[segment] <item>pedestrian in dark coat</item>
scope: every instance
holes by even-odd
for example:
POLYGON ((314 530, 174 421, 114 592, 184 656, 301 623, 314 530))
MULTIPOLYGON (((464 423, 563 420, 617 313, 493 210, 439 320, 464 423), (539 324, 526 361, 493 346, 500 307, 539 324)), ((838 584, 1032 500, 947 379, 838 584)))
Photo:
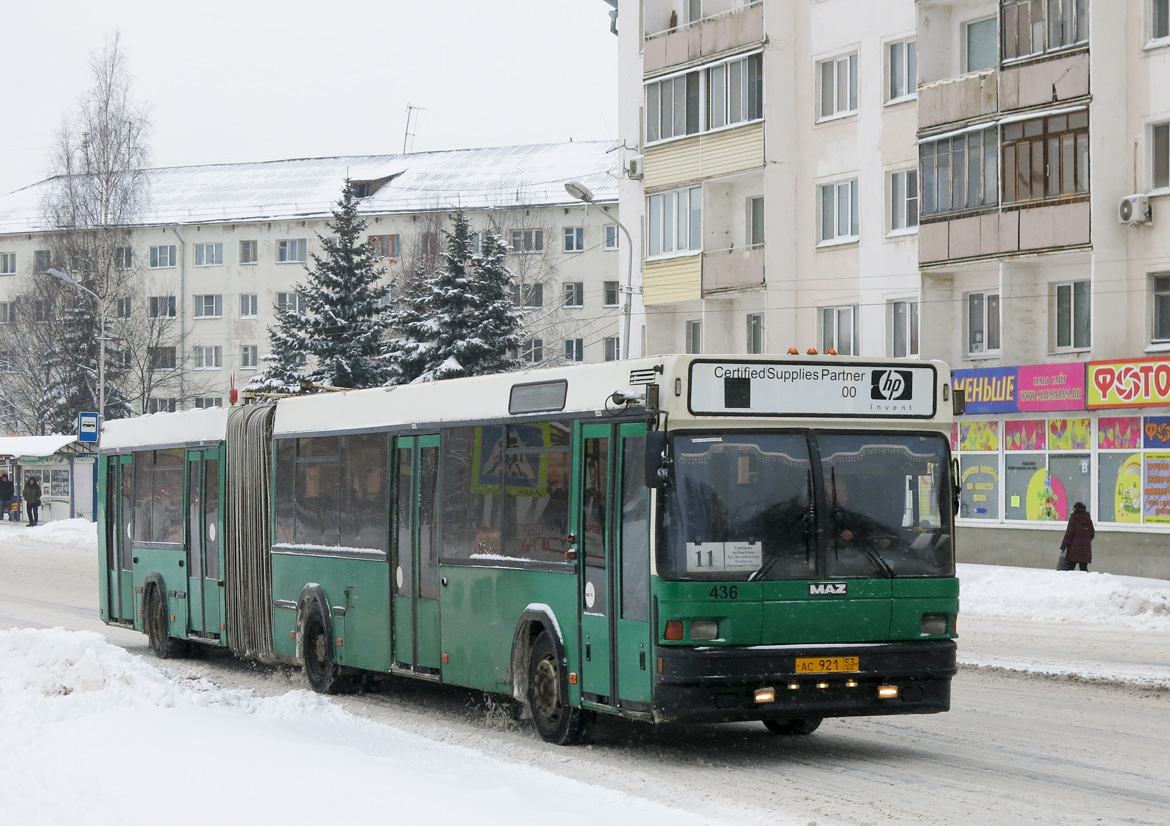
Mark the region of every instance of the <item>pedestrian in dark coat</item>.
POLYGON ((27 514, 28 514, 29 526, 37 526, 39 517, 39 509, 41 502, 41 488, 36 477, 30 476, 26 480, 22 493, 27 514))
POLYGON ((8 473, 0 474, 0 519, 1 521, 6 513, 10 521, 14 519, 12 512, 11 505, 15 495, 15 489, 13 481, 9 478, 8 473))
POLYGON ((1092 561, 1091 543, 1095 535, 1094 525, 1083 503, 1077 501, 1073 507, 1073 511, 1069 519, 1065 534, 1060 547, 1066 554, 1069 565, 1068 570, 1074 570, 1078 567, 1083 571, 1088 571, 1088 563, 1092 561))

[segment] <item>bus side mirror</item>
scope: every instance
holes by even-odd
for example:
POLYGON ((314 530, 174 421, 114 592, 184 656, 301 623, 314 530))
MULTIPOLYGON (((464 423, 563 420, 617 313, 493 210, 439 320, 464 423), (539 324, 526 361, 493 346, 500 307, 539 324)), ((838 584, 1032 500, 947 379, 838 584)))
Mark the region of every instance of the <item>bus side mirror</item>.
POLYGON ((957 459, 952 459, 952 479, 953 515, 958 516, 961 505, 961 489, 962 491, 959 463, 957 459))
POLYGON ((667 487, 672 483, 673 475, 672 469, 673 461, 670 456, 670 449, 666 431, 649 431, 645 439, 645 456, 644 479, 646 486, 652 488, 662 488, 667 487))

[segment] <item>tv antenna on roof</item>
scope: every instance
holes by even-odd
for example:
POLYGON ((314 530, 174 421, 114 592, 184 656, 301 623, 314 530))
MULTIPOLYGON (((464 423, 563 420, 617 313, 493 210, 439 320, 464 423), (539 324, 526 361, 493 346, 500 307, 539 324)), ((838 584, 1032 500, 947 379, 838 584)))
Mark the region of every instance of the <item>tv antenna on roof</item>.
MULTIPOLYGON (((406 127, 404 135, 403 154, 408 154, 407 148, 408 140, 416 134, 410 131, 410 124, 412 115, 418 111, 425 111, 425 108, 416 106, 408 102, 407 109, 407 114, 406 127)), ((417 129, 417 116, 415 121, 417 129)))

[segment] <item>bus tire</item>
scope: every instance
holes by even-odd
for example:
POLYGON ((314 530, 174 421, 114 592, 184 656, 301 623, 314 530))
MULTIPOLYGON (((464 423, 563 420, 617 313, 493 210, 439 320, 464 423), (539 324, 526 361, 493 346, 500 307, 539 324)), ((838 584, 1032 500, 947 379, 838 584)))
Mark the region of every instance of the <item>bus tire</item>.
POLYGON ((791 736, 795 735, 802 736, 812 734, 820 725, 823 718, 811 717, 809 718, 787 719, 763 719, 763 724, 772 734, 791 736))
POLYGON ((186 651, 186 646, 183 641, 170 636, 168 604, 165 597, 157 584, 152 584, 147 590, 144 608, 144 623, 150 647, 155 656, 161 659, 168 659, 182 656, 186 651))
POLYGON ((534 641, 530 652, 527 700, 537 732, 544 741, 558 745, 572 745, 582 742, 587 736, 595 716, 591 711, 569 706, 567 688, 568 682, 565 668, 552 636, 546 631, 542 631, 534 641))
POLYGON ((326 624, 319 601, 314 603, 305 614, 301 631, 304 673, 314 691, 324 694, 337 694, 349 691, 353 682, 347 671, 336 663, 329 629, 326 624))

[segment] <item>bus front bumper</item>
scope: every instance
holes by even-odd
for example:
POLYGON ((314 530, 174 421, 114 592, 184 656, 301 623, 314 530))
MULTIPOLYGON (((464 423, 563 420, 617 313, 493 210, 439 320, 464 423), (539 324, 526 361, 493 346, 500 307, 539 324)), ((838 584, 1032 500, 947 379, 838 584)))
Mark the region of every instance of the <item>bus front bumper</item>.
POLYGON ((945 712, 950 708, 950 682, 956 671, 956 645, 953 639, 878 643, 728 647, 658 647, 653 706, 655 719, 664 722, 725 722, 750 720, 883 715, 945 712), (818 669, 835 667, 853 670, 824 671, 818 669))

